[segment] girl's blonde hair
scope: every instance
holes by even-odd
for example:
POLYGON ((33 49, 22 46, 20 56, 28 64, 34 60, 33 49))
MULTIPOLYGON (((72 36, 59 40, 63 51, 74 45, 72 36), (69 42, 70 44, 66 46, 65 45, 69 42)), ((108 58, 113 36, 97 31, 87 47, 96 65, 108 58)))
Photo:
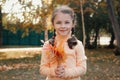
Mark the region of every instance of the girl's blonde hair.
POLYGON ((76 16, 73 10, 74 9, 72 9, 69 7, 65 5, 60 5, 62 6, 58 6, 57 9, 56 7, 52 14, 52 16, 51 20, 52 24, 53 24, 55 17, 56 16, 58 12, 63 12, 61 13, 69 14, 73 20, 73 24, 77 25, 76 24, 76 16))

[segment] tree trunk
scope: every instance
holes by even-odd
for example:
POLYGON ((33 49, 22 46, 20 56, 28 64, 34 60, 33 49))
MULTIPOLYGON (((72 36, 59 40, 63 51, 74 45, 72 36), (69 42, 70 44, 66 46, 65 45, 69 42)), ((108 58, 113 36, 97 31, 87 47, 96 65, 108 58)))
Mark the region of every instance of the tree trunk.
POLYGON ((108 47, 109 48, 114 48, 115 46, 114 45, 115 35, 114 37, 114 32, 112 30, 111 36, 112 34, 111 38, 110 43, 108 47))
POLYGON ((1 7, 0 10, 0 47, 2 47, 2 18, 1 7))
POLYGON ((90 38, 89 34, 86 34, 86 42, 85 46, 86 48, 90 48, 90 38))
POLYGON ((0 25, 0 47, 2 47, 2 31, 1 22, 0 25))
POLYGON ((46 42, 48 39, 48 32, 47 28, 44 32, 45 40, 46 42))
POLYGON ((82 23, 82 27, 83 31, 82 29, 83 33, 83 44, 85 47, 85 42, 86 38, 85 29, 84 21, 83 8, 83 0, 80 0, 81 10, 82 23))
POLYGON ((48 30, 47 25, 48 27, 47 23, 46 19, 47 21, 47 17, 46 15, 43 19, 43 25, 41 25, 45 27, 44 36, 44 41, 47 41, 48 39, 48 30))
POLYGON ((120 5, 118 5, 117 8, 117 13, 119 17, 120 15, 120 5))
POLYGON ((115 36, 115 38, 117 42, 117 47, 115 53, 115 55, 120 55, 120 29, 119 24, 115 15, 115 13, 113 7, 112 0, 107 0, 108 8, 108 10, 109 16, 113 26, 112 26, 115 36))
POLYGON ((96 48, 97 48, 97 44, 99 33, 99 26, 96 26, 95 33, 95 38, 93 43, 93 47, 96 48))

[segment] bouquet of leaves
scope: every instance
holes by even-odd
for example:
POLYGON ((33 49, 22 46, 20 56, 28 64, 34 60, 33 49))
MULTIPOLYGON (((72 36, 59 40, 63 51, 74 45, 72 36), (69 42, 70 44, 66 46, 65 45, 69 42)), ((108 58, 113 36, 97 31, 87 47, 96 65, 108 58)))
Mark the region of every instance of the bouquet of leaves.
POLYGON ((51 40, 49 40, 50 45, 49 46, 52 51, 56 57, 57 61, 58 61, 58 65, 64 62, 66 58, 66 54, 64 50, 63 45, 64 42, 62 40, 57 47, 56 44, 56 43, 52 37, 51 40))

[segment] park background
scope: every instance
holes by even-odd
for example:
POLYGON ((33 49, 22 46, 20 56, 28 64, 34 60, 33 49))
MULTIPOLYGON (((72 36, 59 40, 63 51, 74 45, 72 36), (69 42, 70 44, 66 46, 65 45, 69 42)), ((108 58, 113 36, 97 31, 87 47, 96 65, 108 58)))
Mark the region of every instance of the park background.
POLYGON ((83 80, 119 80, 120 78, 120 45, 120 0, 13 0, 0 0, 0 80, 44 80, 45 76, 40 75, 39 70, 40 61, 41 55, 41 48, 43 44, 43 41, 45 41, 51 38, 53 34, 53 28, 50 22, 51 14, 53 10, 56 6, 63 5, 69 5, 75 12, 77 16, 77 24, 75 28, 75 34, 78 39, 82 41, 85 48, 86 55, 88 59, 87 61, 88 65, 87 64, 88 69, 86 75, 82 76, 83 80))

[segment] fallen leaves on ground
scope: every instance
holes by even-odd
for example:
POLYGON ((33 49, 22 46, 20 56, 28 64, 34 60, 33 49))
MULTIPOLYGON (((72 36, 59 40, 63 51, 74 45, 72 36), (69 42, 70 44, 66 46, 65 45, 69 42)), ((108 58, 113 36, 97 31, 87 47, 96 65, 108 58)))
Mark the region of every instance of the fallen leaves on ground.
MULTIPOLYGON (((86 55, 88 59, 87 60, 87 72, 83 77, 82 75, 82 80, 120 80, 120 56, 115 56, 112 49, 100 49, 88 50, 87 48, 86 53, 86 55)), ((39 69, 40 61, 40 57, 38 54, 36 57, 25 59, 17 59, 9 61, 10 60, 4 61, 0 61, 0 80, 45 80, 45 76, 41 75, 40 76, 39 69)))
POLYGON ((15 69, 24 68, 28 67, 29 68, 38 66, 38 64, 33 64, 27 63, 29 64, 22 63, 18 63, 20 64, 14 64, 6 66, 8 65, 6 65, 0 66, 0 71, 3 71, 15 69))
POLYGON ((83 76, 83 80, 120 80, 120 56, 115 56, 112 49, 98 49, 94 50, 86 50, 86 54, 88 58, 87 64, 89 65, 87 66, 88 68, 86 75, 83 76))

